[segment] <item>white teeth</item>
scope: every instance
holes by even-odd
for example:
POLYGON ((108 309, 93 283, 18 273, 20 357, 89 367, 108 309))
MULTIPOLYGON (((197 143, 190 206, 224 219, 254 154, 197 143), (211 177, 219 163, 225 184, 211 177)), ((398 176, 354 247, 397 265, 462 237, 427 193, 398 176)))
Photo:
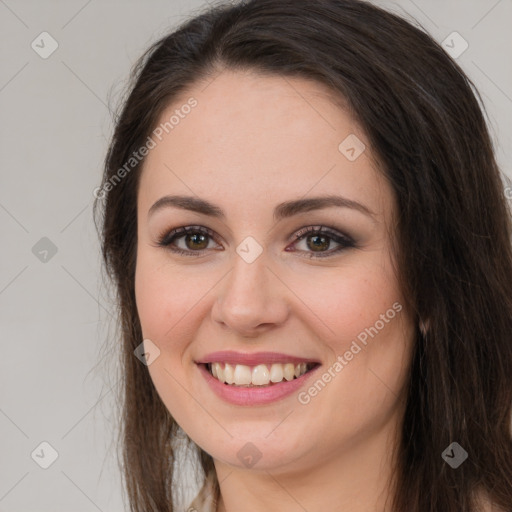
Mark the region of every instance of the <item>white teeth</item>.
POLYGON ((268 385, 270 381, 270 374, 266 364, 261 364, 254 367, 252 371, 252 385, 268 385))
POLYGON ((291 381, 294 377, 295 372, 295 368, 293 364, 289 363, 287 364, 285 364, 284 367, 283 371, 284 373, 284 377, 287 381, 291 381))
POLYGON ((277 382, 281 382, 283 379, 283 368, 282 364, 272 364, 270 371, 270 380, 275 383, 277 382))
POLYGON ((266 386, 272 383, 278 383, 284 380, 290 381, 306 373, 307 367, 307 363, 302 363, 295 365, 291 363, 282 364, 276 363, 270 365, 262 364, 252 367, 245 365, 234 365, 227 363, 223 364, 218 362, 210 364, 211 374, 221 382, 233 385, 242 386, 266 386))
POLYGON ((248 366, 242 365, 236 365, 234 373, 234 382, 238 385, 247 385, 252 383, 252 377, 251 370, 248 366))
POLYGON ((221 382, 225 382, 224 377, 224 370, 220 364, 218 363, 214 363, 210 366, 212 366, 212 375, 213 373, 213 367, 215 367, 216 378, 221 382))
POLYGON ((224 369, 224 381, 229 384, 233 384, 234 382, 234 367, 226 362, 224 369))

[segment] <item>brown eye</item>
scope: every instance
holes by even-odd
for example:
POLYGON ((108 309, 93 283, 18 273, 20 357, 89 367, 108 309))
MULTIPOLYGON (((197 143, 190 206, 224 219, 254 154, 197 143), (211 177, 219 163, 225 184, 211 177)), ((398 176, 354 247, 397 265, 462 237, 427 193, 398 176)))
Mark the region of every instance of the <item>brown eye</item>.
POLYGON ((171 251, 178 254, 192 256, 198 256, 202 255, 203 251, 207 250, 210 241, 214 241, 214 235, 212 231, 206 228, 195 226, 187 226, 174 229, 159 239, 158 244, 159 246, 168 248, 171 251), (176 243, 183 239, 184 246, 180 247, 176 243))
POLYGON ((308 247, 315 251, 319 250, 328 249, 330 244, 330 237, 323 236, 317 235, 307 236, 306 238, 308 247))
POLYGON ((185 243, 188 248, 195 249, 200 249, 198 250, 206 249, 208 245, 207 235, 200 233, 195 234, 189 234, 185 235, 185 243), (206 239, 206 244, 205 242, 206 239))
POLYGON ((311 253, 306 250, 306 256, 310 258, 321 257, 329 257, 334 254, 338 253, 348 248, 355 247, 355 243, 353 239, 337 231, 321 226, 311 226, 301 230, 295 235, 296 241, 295 246, 299 242, 305 241, 306 249, 310 249, 311 253), (330 246, 333 241, 339 245, 339 247, 329 251, 327 250, 330 246))

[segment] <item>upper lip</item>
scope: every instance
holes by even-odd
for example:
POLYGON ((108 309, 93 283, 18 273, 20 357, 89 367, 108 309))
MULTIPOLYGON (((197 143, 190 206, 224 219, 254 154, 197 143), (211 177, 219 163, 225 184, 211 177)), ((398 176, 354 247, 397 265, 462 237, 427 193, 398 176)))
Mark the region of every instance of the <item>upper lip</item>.
POLYGON ((218 351, 206 355, 195 362, 199 364, 204 364, 216 362, 225 362, 231 364, 243 364, 249 366, 255 366, 259 364, 286 363, 292 363, 296 364, 303 363, 320 363, 317 360, 309 358, 304 358, 282 353, 272 352, 265 352, 245 353, 234 351, 218 351))

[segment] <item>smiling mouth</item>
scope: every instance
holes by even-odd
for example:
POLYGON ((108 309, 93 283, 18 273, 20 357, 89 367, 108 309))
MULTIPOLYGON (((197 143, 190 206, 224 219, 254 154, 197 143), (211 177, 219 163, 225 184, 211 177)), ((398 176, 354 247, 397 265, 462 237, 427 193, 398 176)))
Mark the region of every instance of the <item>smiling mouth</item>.
POLYGON ((290 381, 301 377, 318 366, 320 363, 301 363, 297 364, 289 363, 284 363, 260 364, 253 366, 215 362, 213 363, 203 363, 209 374, 220 382, 234 387, 259 388, 272 386, 284 382, 290 381))

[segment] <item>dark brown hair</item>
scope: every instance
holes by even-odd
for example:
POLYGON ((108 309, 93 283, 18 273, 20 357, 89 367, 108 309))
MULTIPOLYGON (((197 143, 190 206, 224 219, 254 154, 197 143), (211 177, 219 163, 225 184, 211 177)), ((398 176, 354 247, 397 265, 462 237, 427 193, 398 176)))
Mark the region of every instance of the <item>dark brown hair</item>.
MULTIPOLYGON (((123 469, 132 512, 171 511, 176 486, 173 471, 174 452, 172 442, 178 427, 158 396, 146 367, 132 354, 142 339, 134 292, 137 239, 137 188, 143 160, 112 187, 105 187, 154 130, 163 110, 190 86, 225 69, 247 70, 290 77, 309 78, 326 85, 345 102, 365 131, 372 150, 397 197, 396 251, 398 278, 407 302, 412 304, 416 322, 425 324, 426 330, 417 329, 408 388, 408 395, 395 473, 393 510, 397 512, 476 512, 475 494, 480 491, 503 510, 512 510, 512 276, 511 217, 483 112, 479 93, 461 69, 428 34, 408 21, 362 0, 251 0, 238 4, 218 4, 205 10, 153 45, 133 68, 133 82, 118 119, 106 160, 102 186, 95 202, 105 267, 117 290, 122 343, 122 412, 123 469), (467 461, 453 470, 440 455, 455 440, 469 453, 467 461)), ((213 468, 211 456, 196 446, 204 472, 213 468)))

